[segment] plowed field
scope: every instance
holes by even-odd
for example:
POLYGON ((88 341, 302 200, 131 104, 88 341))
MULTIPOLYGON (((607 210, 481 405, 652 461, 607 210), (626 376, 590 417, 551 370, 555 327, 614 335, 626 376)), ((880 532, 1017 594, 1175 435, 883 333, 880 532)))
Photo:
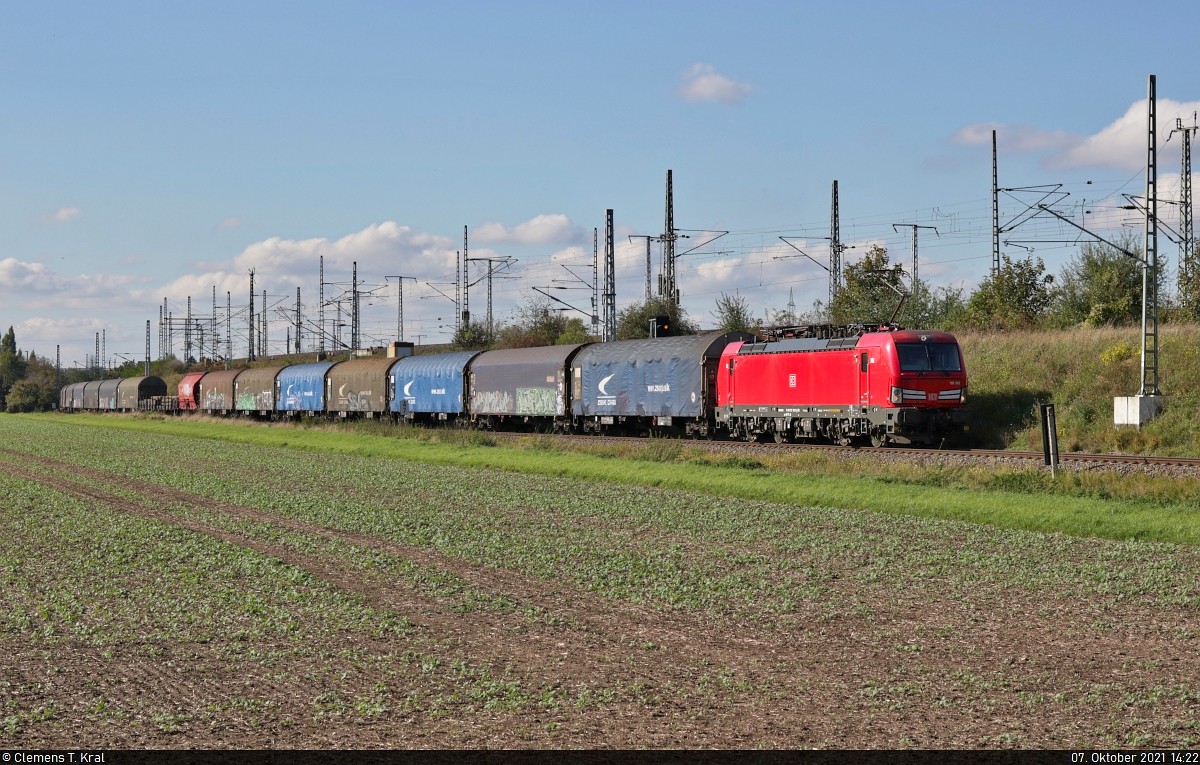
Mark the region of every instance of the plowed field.
POLYGON ((872 512, 777 504, 615 484, 85 427, 10 416, 0 422, 0 747, 796 747, 1184 746, 1196 743, 1200 554, 1187 546, 1095 540, 872 512))

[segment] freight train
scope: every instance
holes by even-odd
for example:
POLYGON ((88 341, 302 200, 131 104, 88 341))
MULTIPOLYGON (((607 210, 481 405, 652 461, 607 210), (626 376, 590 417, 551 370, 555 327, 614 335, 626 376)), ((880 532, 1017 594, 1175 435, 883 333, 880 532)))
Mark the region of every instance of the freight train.
POLYGON ((523 430, 594 434, 666 435, 785 442, 824 440, 842 444, 931 444, 969 429, 966 370, 957 340, 949 333, 906 331, 894 325, 820 325, 770 330, 764 339, 744 332, 718 332, 663 338, 474 352, 460 352, 192 373, 182 378, 173 397, 159 377, 145 377, 78 383, 61 389, 61 410, 149 410, 279 418, 306 416, 389 418, 494 430, 523 430))

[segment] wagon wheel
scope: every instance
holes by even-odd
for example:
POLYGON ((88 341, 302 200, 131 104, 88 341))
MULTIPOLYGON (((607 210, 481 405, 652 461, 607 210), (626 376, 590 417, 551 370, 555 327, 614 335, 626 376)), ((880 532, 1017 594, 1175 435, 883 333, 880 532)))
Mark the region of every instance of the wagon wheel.
POLYGON ((781 444, 785 442, 786 438, 786 433, 776 430, 773 435, 774 435, 774 440, 776 444, 781 444))
POLYGON ((870 442, 873 448, 881 448, 887 444, 887 440, 881 429, 876 428, 871 430, 870 435, 870 442))

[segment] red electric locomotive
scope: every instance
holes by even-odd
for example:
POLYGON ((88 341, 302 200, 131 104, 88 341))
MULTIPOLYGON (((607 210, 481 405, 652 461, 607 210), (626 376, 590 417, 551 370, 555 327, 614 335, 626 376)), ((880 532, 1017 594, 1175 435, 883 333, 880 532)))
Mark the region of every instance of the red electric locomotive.
POLYGON ((845 445, 857 438, 868 438, 872 445, 932 443, 969 429, 969 413, 966 407, 967 379, 961 351, 954 336, 944 332, 907 331, 893 325, 862 325, 851 327, 798 327, 775 331, 776 337, 761 343, 731 343, 724 349, 717 375, 717 423, 734 437, 750 441, 772 435, 777 442, 821 437, 845 445))

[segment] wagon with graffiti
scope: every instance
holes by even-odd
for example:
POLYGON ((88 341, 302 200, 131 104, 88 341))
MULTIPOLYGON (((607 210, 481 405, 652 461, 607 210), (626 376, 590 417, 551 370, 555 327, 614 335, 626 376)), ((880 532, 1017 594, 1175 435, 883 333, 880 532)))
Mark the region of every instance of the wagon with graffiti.
POLYGON ((564 425, 569 417, 568 396, 570 362, 584 345, 578 344, 489 351, 481 354, 470 364, 469 381, 470 399, 470 415, 473 421, 486 428, 514 425, 526 426, 532 429, 540 429, 547 425, 564 425))

